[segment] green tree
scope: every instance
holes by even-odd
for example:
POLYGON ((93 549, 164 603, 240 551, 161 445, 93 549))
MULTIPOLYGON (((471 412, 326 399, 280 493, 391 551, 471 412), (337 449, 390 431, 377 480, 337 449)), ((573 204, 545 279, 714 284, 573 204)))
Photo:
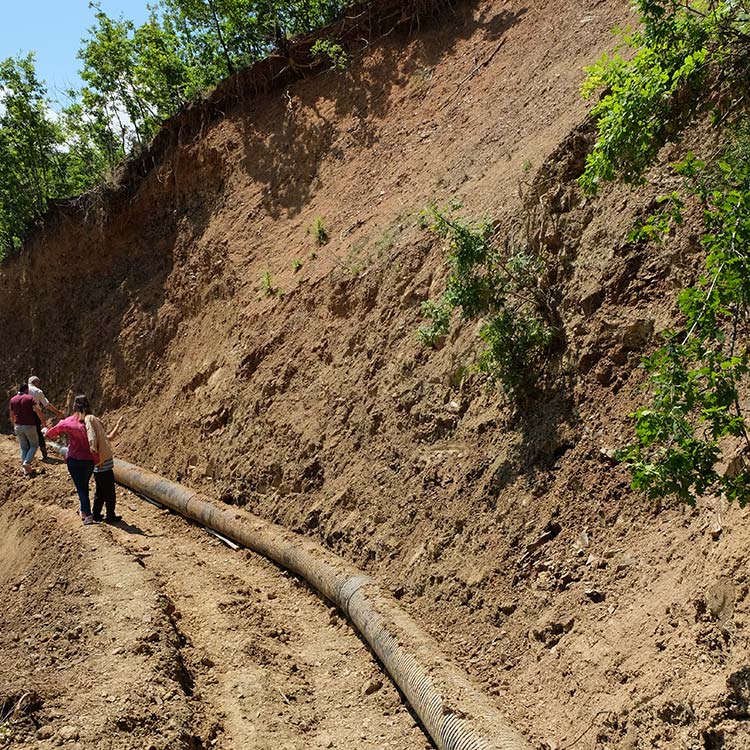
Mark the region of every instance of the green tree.
POLYGON ((146 144, 157 122, 156 107, 146 100, 137 82, 138 61, 133 37, 135 29, 132 21, 111 19, 98 5, 91 5, 95 10, 96 24, 89 29, 90 36, 78 54, 83 64, 80 76, 87 86, 83 93, 91 105, 102 109, 106 118, 118 123, 124 148, 137 144, 141 146, 146 144))
POLYGON ((233 73, 237 66, 238 56, 234 49, 230 49, 225 38, 227 21, 223 12, 225 10, 220 0, 162 0, 165 17, 170 17, 174 27, 182 31, 184 41, 189 48, 193 63, 207 66, 214 83, 233 73))
POLYGON ((102 176, 112 171, 125 155, 121 139, 113 130, 112 124, 103 108, 94 104, 86 95, 78 99, 76 92, 70 92, 71 103, 62 110, 60 124, 62 129, 63 141, 60 152, 66 176, 66 195, 76 195, 85 192, 101 181, 102 176))
POLYGON ((56 193, 65 180, 60 161, 59 147, 61 140, 60 129, 50 116, 50 105, 45 87, 36 76, 33 54, 24 57, 9 58, 0 63, 0 256, 5 256, 18 248, 28 226, 45 212, 49 195, 56 193))
POLYGON ((133 80, 135 87, 149 104, 159 120, 166 119, 185 104, 189 100, 188 93, 191 89, 191 78, 188 64, 180 48, 179 39, 170 25, 161 23, 153 11, 150 19, 134 31, 133 42, 135 61, 133 80))

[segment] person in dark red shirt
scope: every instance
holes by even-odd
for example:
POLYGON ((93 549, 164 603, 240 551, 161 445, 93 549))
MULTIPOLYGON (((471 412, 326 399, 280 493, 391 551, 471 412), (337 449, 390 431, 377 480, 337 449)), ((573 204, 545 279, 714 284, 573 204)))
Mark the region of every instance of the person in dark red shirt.
POLYGON ((40 419, 42 425, 46 425, 45 417, 35 400, 28 392, 28 383, 21 383, 18 388, 18 394, 10 399, 9 412, 10 420, 19 443, 21 456, 23 476, 29 476, 32 472, 31 464, 39 445, 35 415, 40 419))

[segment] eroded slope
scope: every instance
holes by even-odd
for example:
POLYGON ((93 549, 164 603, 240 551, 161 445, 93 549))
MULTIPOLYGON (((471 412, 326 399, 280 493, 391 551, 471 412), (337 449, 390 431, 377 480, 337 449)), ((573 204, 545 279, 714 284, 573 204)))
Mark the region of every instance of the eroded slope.
POLYGON ((632 21, 627 2, 461 3, 451 17, 362 42, 345 74, 329 73, 245 99, 189 137, 175 130, 175 143, 132 193, 123 194, 102 214, 65 214, 1 273, 9 294, 0 301, 5 377, 10 383, 34 367, 58 400, 74 390, 87 391, 101 410, 126 415, 121 454, 310 535, 390 583, 412 612, 445 641, 445 650, 491 691, 519 729, 552 746, 611 747, 746 747, 747 598, 745 513, 734 509, 722 517, 723 532, 716 532, 716 504, 694 511, 650 508, 628 489, 628 475, 608 457, 627 436, 627 414, 642 397, 639 358, 674 314, 671 291, 694 270, 687 229, 664 252, 627 244, 623 235, 650 197, 612 189, 595 201, 584 201, 575 183, 592 136, 578 92, 584 66, 612 44, 609 28, 632 21), (443 289, 442 247, 418 222, 425 204, 459 198, 470 215, 491 215, 509 236, 538 243, 549 263, 551 290, 566 334, 555 386, 543 400, 515 410, 466 369, 477 349, 474 327, 463 325, 437 352, 424 351, 416 340, 420 303, 443 289), (320 217, 331 240, 319 247, 308 228, 320 217), (720 590, 731 609, 709 606, 720 590))

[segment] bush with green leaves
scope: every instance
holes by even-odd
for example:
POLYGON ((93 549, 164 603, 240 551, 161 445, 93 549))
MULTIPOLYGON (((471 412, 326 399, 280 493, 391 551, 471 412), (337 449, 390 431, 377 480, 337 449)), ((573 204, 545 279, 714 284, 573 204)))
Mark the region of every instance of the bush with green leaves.
POLYGON ((718 490, 743 504, 750 498, 750 472, 746 469, 725 474, 716 469, 722 454, 721 440, 728 437, 738 438, 749 447, 745 414, 740 403, 740 389, 746 385, 749 368, 747 342, 750 305, 750 208, 750 166, 745 153, 750 144, 750 133, 739 132, 713 168, 692 158, 677 167, 688 179, 686 187, 703 203, 706 232, 701 240, 706 253, 705 275, 679 295, 678 304, 684 323, 683 331, 665 333, 666 344, 643 362, 650 376, 653 393, 653 404, 635 412, 637 442, 623 450, 620 456, 632 467, 634 487, 645 490, 652 498, 673 494, 690 503, 707 490, 718 490))
POLYGON ((720 492, 744 505, 750 497, 750 472, 744 462, 722 469, 725 446, 748 447, 748 425, 739 395, 747 391, 749 366, 747 341, 750 299, 750 126, 745 101, 750 85, 750 5, 746 2, 655 2, 640 0, 641 30, 624 38, 635 50, 630 59, 604 58, 591 69, 584 92, 605 91, 593 110, 599 134, 580 181, 584 190, 594 193, 605 179, 642 182, 645 171, 655 163, 664 143, 679 139, 690 122, 707 115, 719 130, 721 148, 711 147, 703 160, 691 154, 673 168, 682 181, 681 189, 657 200, 657 209, 630 233, 629 241, 659 241, 672 224, 680 224, 687 200, 698 203, 703 208, 705 271, 698 282, 678 295, 681 329, 664 333, 664 345, 643 361, 652 386, 652 404, 634 412, 636 441, 618 454, 631 467, 634 488, 644 490, 652 499, 673 495, 691 504, 706 492, 720 492))
POLYGON ((717 122, 731 117, 742 103, 750 80, 750 4, 734 0, 690 2, 683 0, 638 0, 634 4, 640 13, 641 28, 634 32, 621 32, 622 46, 635 52, 628 57, 605 55, 590 68, 582 90, 584 97, 603 92, 591 112, 597 123, 598 139, 587 159, 585 172, 579 181, 585 191, 594 192, 603 181, 619 179, 632 183, 642 182, 644 171, 655 162, 658 152, 666 142, 678 139, 686 127, 705 111, 712 111, 717 122))
POLYGON ((316 243, 319 247, 327 244, 329 240, 329 236, 322 217, 318 216, 313 221, 308 230, 316 243))
POLYGON ((487 222, 472 222, 455 215, 455 206, 443 211, 432 206, 427 213, 427 225, 437 234, 448 241, 447 262, 449 273, 445 291, 437 301, 425 301, 421 311, 430 322, 418 330, 419 339, 425 346, 435 346, 449 331, 453 310, 459 310, 463 320, 480 320, 479 335, 485 345, 478 358, 477 369, 488 375, 492 382, 499 382, 507 394, 516 399, 529 396, 536 386, 548 355, 553 333, 548 314, 549 306, 540 282, 542 268, 539 260, 506 244, 503 248, 496 243, 492 226, 487 222))
POLYGON ((311 46, 310 53, 314 56, 320 56, 325 58, 329 61, 331 69, 339 70, 343 70, 347 67, 349 59, 347 54, 341 44, 339 44, 329 39, 319 39, 311 46))

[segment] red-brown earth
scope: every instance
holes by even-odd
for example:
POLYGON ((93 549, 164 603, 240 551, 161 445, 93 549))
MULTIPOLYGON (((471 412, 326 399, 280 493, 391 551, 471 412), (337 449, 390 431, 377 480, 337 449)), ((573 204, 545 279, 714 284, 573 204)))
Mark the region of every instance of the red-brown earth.
MULTIPOLYGON (((709 750, 750 748, 748 512, 707 496, 693 509, 672 502, 655 505, 629 488, 629 475, 611 456, 630 437, 629 413, 647 397, 639 361, 675 317, 674 296, 700 263, 691 222, 659 248, 628 243, 624 236, 658 190, 612 188, 585 200, 575 183, 593 136, 579 92, 584 67, 615 44, 609 29, 636 21, 625 0, 496 2, 459 3, 451 14, 353 44, 349 68, 240 97, 199 129, 180 132, 135 185, 55 213, 19 256, 0 267, 0 372, 8 385, 36 371, 53 401, 68 404, 73 391, 86 391, 105 418, 126 420, 117 454, 308 536, 379 578, 536 747, 709 750), (449 339, 433 352, 417 342, 421 303, 443 290, 445 246, 419 222, 424 207, 459 199, 467 216, 493 218, 500 237, 538 249, 546 259, 549 294, 561 321, 563 346, 550 363, 546 395, 519 409, 470 369, 478 348, 475 324, 456 322, 449 339), (330 239, 319 247, 310 228, 319 218, 330 239)), ((421 747, 428 743, 387 683, 372 692, 378 669, 358 640, 305 587, 248 553, 233 553, 185 522, 120 492, 129 530, 78 526, 72 489, 60 465, 27 482, 13 474, 16 458, 10 437, 2 449, 0 586, 3 593, 0 673, 5 729, 20 746, 290 748, 421 747)))

